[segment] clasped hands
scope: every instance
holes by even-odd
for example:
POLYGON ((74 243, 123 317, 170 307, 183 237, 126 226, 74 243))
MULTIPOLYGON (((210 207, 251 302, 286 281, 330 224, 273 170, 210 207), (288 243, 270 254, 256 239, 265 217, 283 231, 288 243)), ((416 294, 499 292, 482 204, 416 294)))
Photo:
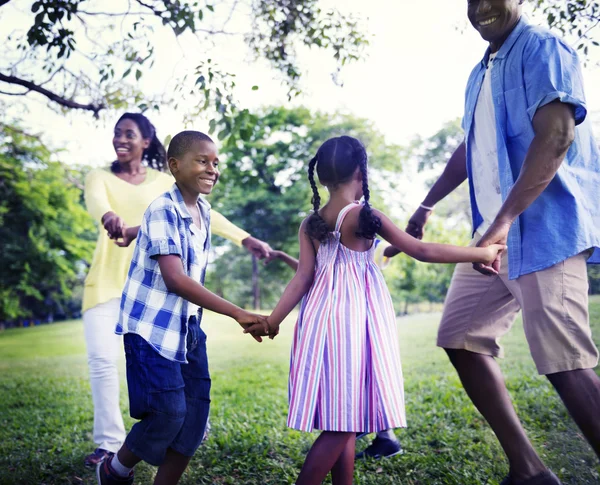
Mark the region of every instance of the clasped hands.
POLYGON ((262 342, 262 337, 268 336, 271 339, 278 335, 279 331, 279 325, 269 321, 269 317, 245 311, 240 315, 235 317, 236 320, 244 330, 244 332, 249 334, 258 342, 262 342))

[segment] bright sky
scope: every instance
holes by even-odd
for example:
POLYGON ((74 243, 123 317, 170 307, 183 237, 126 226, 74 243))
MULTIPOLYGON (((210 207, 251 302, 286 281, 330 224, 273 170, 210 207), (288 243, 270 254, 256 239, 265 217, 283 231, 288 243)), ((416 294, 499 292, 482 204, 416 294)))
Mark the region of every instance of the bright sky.
MULTIPOLYGON (((405 143, 416 135, 427 136, 434 133, 447 121, 461 116, 466 79, 474 65, 482 57, 486 44, 466 21, 466 0, 368 0, 324 0, 321 5, 357 13, 368 20, 366 26, 373 36, 366 60, 346 67, 342 74, 344 87, 333 85, 330 75, 335 66, 326 53, 301 52, 301 62, 306 74, 303 81, 304 96, 293 101, 294 105, 302 104, 314 110, 330 111, 343 110, 370 119, 390 142, 405 143)), ((46 106, 46 102, 36 95, 30 95, 29 110, 19 114, 29 129, 42 133, 51 146, 67 148, 60 156, 62 161, 99 165, 106 164, 115 158, 110 139, 116 116, 97 121, 86 113, 71 113, 67 116, 54 114, 46 106)), ((228 70, 237 73, 238 95, 246 107, 283 104, 289 105, 284 90, 266 66, 247 63, 247 53, 234 38, 220 38, 213 57, 228 70), (250 89, 255 83, 261 87, 257 92, 250 89)), ((168 88, 173 71, 196 65, 199 46, 185 43, 185 58, 181 39, 178 45, 169 34, 154 40, 159 47, 153 72, 141 79, 143 88, 152 91, 168 88)), ((180 115, 167 108, 159 115, 151 111, 148 115, 157 127, 159 138, 175 134, 183 128, 180 115)), ((586 83, 589 112, 600 112, 600 68, 592 61, 584 73, 586 83)), ((31 19, 19 14, 17 10, 9 10, 10 2, 0 18, 0 36, 4 35, 18 24, 31 19)), ((199 120, 192 127, 204 131, 208 129, 206 120, 199 120)), ((26 10, 31 1, 17 0, 15 4, 26 10)), ((600 60, 600 52, 595 52, 594 61, 600 60)))

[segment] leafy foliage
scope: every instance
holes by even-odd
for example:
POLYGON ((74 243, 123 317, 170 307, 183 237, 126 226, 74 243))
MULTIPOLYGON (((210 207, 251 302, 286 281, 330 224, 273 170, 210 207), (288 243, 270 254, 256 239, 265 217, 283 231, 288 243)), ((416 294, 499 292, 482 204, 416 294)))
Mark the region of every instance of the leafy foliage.
MULTIPOLYGON (((210 45, 221 39, 237 36, 245 44, 254 60, 266 59, 288 87, 290 98, 300 92, 300 70, 296 53, 296 45, 328 50, 334 59, 336 75, 343 65, 360 57, 368 42, 357 19, 334 10, 322 10, 318 0, 253 0, 247 3, 234 0, 217 0, 210 2, 158 0, 133 0, 124 11, 119 2, 111 4, 97 0, 37 0, 31 3, 32 23, 26 32, 16 31, 3 40, 3 53, 0 57, 0 80, 14 88, 20 86, 26 91, 15 90, 10 93, 26 95, 31 92, 43 94, 57 106, 90 110, 96 115, 105 108, 123 109, 137 106, 140 110, 155 109, 162 105, 176 106, 183 96, 186 105, 180 105, 187 117, 197 116, 198 112, 210 109, 215 111, 213 124, 223 138, 243 125, 244 111, 240 115, 242 120, 237 123, 238 109, 235 97, 235 76, 219 66, 210 55, 210 45), (204 47, 201 53, 185 53, 197 67, 175 71, 168 95, 146 96, 138 82, 154 65, 157 38, 170 35, 181 38, 181 46, 197 42, 204 47), (235 25, 243 25, 247 29, 239 32, 228 30, 233 18, 235 25)), ((0 6, 11 3, 5 0, 0 6)))
POLYGON ((598 46, 599 42, 591 35, 600 23, 600 2, 596 0, 535 0, 535 9, 544 15, 550 28, 560 31, 562 34, 576 37, 577 41, 576 47, 580 50, 587 56, 590 46, 598 46))
MULTIPOLYGON (((311 210, 311 191, 306 174, 307 163, 322 142, 331 137, 346 134, 357 137, 366 144, 370 157, 371 174, 393 169, 396 173, 402 170, 401 150, 393 145, 386 145, 383 136, 366 120, 347 115, 312 114, 305 108, 290 109, 276 106, 250 117, 243 143, 231 136, 221 150, 227 163, 211 201, 215 208, 235 223, 249 231, 254 236, 269 242, 272 246, 298 256, 297 234, 300 223, 311 210)), ((244 250, 230 249, 215 262, 214 270, 209 277, 208 287, 217 288, 234 301, 249 305, 251 298, 250 277, 251 273, 250 262, 244 250)), ((275 262, 262 270, 261 289, 264 305, 273 305, 281 293, 282 287, 293 274, 281 263, 275 262)), ((375 206, 385 209, 382 196, 375 187, 373 198, 375 206)))
POLYGON ((0 238, 2 245, 0 256, 0 321, 32 317, 40 318, 56 312, 68 314, 68 305, 85 267, 84 262, 91 258, 96 231, 92 221, 81 204, 81 191, 68 180, 76 180, 75 171, 64 168, 59 162, 51 161, 50 152, 34 137, 26 135, 13 126, 3 126, 0 135, 0 238))

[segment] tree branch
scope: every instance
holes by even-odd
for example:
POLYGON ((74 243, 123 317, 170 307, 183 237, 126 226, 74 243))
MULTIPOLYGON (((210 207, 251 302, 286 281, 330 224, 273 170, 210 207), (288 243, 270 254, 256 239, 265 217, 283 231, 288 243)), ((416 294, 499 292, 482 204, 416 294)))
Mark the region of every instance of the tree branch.
POLYGON ((8 76, 0 73, 0 81, 5 82, 9 84, 18 85, 43 95, 52 101, 60 105, 68 108, 85 110, 93 112, 94 117, 98 118, 98 112, 107 107, 103 104, 94 104, 92 103, 84 105, 65 98, 34 83, 14 76, 8 76))

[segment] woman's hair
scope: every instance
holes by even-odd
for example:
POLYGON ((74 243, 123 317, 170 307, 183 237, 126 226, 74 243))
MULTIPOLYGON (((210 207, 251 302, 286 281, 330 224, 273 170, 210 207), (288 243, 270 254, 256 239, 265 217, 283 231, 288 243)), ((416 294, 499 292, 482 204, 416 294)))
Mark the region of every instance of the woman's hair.
MULTIPOLYGON (((150 145, 143 151, 143 158, 147 163, 148 166, 160 171, 165 171, 167 166, 167 160, 165 148, 156 136, 156 129, 144 114, 136 113, 131 113, 127 112, 120 117, 115 126, 124 119, 129 119, 135 123, 140 131, 143 138, 150 140, 150 145)), ((116 161, 111 164, 111 171, 116 173, 120 171, 120 164, 116 161)))
POLYGON ((349 181, 358 167, 361 171, 364 200, 364 205, 360 212, 357 236, 368 239, 374 239, 381 226, 381 219, 374 214, 369 203, 370 193, 368 186, 367 163, 367 154, 364 145, 357 139, 347 136, 328 139, 318 150, 316 155, 310 160, 308 168, 308 176, 313 194, 312 200, 313 208, 313 213, 308 219, 306 232, 310 237, 323 242, 327 240, 330 232, 326 223, 319 214, 320 198, 314 178, 315 166, 320 183, 327 186, 332 186, 349 181))

